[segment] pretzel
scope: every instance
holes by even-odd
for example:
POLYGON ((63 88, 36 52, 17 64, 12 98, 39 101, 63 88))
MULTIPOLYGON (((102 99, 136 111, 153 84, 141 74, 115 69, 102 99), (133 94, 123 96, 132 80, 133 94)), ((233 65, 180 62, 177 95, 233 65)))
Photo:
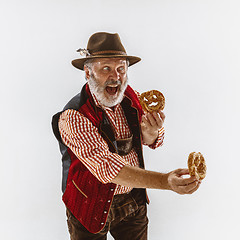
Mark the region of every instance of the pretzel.
POLYGON ((165 106, 165 100, 164 95, 160 92, 156 90, 153 90, 145 92, 140 95, 140 103, 144 111, 149 112, 157 111, 160 110, 158 109, 163 110, 165 106))
POLYGON ((190 176, 194 176, 199 180, 201 180, 205 178, 206 174, 206 165, 205 160, 203 156, 200 152, 196 153, 197 152, 193 152, 189 154, 188 161, 188 167, 190 176))

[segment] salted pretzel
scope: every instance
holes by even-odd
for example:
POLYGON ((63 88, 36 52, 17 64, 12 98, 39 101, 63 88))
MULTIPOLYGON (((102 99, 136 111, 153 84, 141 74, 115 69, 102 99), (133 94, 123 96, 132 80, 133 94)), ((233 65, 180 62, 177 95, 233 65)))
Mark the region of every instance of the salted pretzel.
POLYGON ((151 112, 161 110, 163 110, 165 106, 165 100, 164 95, 160 92, 156 90, 153 90, 145 92, 140 95, 140 103, 144 111, 151 112))
POLYGON ((205 160, 203 156, 200 152, 196 153, 197 152, 193 152, 189 154, 188 161, 188 167, 190 176, 196 176, 197 179, 200 180, 204 179, 206 175, 206 165, 205 160))

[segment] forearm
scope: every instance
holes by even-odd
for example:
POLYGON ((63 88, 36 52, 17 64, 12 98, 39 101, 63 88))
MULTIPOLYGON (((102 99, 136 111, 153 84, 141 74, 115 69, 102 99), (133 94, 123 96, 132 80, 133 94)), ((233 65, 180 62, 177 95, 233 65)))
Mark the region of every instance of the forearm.
POLYGON ((113 183, 126 186, 128 187, 137 188, 144 188, 163 189, 170 189, 168 182, 168 174, 145 170, 140 168, 127 165, 125 165, 120 171, 118 175, 112 180, 113 183))

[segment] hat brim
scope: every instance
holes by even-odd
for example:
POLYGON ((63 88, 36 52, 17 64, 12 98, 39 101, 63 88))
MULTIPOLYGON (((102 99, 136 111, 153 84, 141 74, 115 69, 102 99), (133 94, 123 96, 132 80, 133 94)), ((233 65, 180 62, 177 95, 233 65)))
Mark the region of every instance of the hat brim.
POLYGON ((76 59, 72 61, 72 65, 77 68, 81 70, 84 70, 84 62, 90 59, 103 58, 123 58, 128 60, 129 62, 129 66, 131 66, 140 61, 141 61, 141 58, 134 56, 117 55, 100 55, 96 56, 93 56, 84 58, 76 59))

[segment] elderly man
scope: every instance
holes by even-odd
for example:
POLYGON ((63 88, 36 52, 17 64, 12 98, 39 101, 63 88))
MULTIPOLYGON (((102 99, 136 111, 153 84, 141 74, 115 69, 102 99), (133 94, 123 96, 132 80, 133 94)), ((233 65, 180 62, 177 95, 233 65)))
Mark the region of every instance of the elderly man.
POLYGON ((92 35, 89 39, 87 49, 78 49, 80 53, 86 56, 72 61, 73 66, 85 72, 86 83, 79 94, 72 98, 62 111, 54 115, 52 123, 54 133, 59 142, 62 155, 63 173, 62 189, 63 193, 63 200, 66 206, 69 231, 72 240, 93 239, 105 239, 109 230, 114 239, 139 239, 147 239, 147 228, 148 222, 146 206, 148 199, 145 188, 165 189, 174 191, 180 194, 190 194, 198 189, 200 183, 195 177, 182 178, 182 175, 188 174, 188 169, 178 169, 165 174, 144 169, 142 145, 148 145, 152 150, 162 145, 164 136, 164 130, 163 125, 165 117, 163 112, 144 113, 138 99, 138 95, 128 84, 127 72, 129 67, 141 60, 137 57, 127 55, 118 35, 104 32, 100 32, 92 35))

